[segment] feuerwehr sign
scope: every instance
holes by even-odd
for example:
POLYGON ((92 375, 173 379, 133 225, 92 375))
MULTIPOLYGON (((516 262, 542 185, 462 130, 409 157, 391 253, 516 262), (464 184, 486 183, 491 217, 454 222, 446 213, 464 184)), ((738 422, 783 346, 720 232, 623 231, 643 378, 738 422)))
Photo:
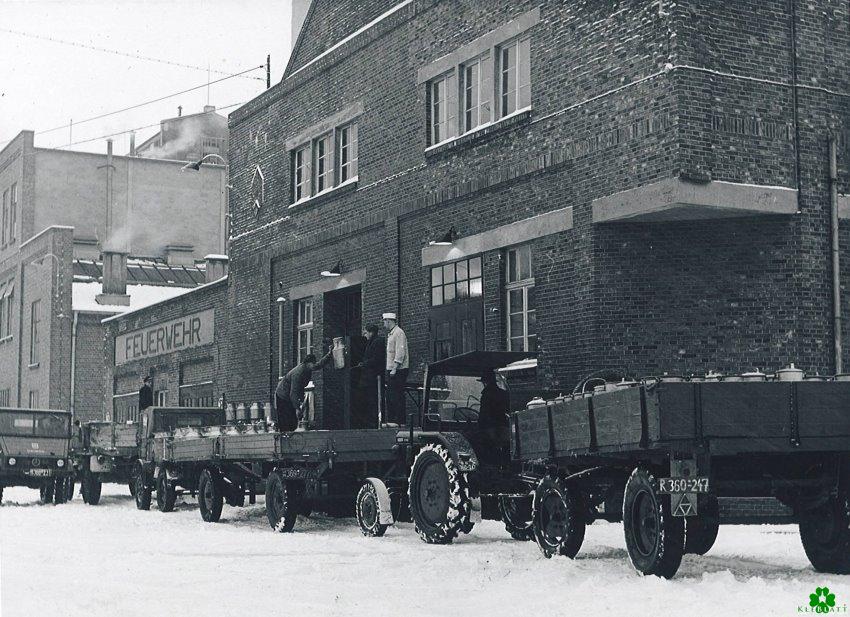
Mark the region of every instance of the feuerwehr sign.
POLYGON ((214 309, 209 309, 204 311, 188 315, 183 317, 119 335, 115 340, 115 366, 143 359, 214 343, 215 317, 214 309))

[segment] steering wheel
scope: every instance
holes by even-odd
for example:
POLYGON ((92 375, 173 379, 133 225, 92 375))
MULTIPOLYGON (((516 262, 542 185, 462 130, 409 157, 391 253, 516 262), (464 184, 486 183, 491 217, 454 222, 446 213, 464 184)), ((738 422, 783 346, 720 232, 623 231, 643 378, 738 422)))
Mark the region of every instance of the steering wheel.
POLYGON ((470 407, 458 407, 453 410, 453 420, 457 422, 477 422, 479 415, 478 411, 470 407))

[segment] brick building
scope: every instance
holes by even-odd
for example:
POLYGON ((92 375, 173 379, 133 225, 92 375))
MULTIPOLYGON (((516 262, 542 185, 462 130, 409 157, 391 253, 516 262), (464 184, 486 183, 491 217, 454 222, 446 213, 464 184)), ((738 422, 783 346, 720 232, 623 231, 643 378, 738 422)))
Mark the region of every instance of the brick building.
MULTIPOLYGON (((538 369, 516 374, 538 391, 566 390, 591 371, 619 366, 633 376, 775 369, 793 362, 809 371, 834 372, 828 141, 838 142, 838 200, 843 219, 848 213, 848 132, 850 117, 850 5, 833 0, 716 2, 628 0, 612 3, 387 0, 364 3, 316 0, 311 5, 282 81, 230 115, 231 183, 240 197, 233 205, 228 324, 222 333, 222 380, 231 399, 267 400, 278 375, 302 355, 379 318, 382 311, 396 310, 409 337, 414 376, 427 360, 473 348, 538 350, 538 369), (342 276, 323 277, 337 263, 342 276)), ((318 412, 325 426, 345 425, 345 418, 324 416, 322 401, 337 390, 336 377, 316 376, 318 412)), ((846 260, 850 231, 841 223, 840 254, 846 260)))

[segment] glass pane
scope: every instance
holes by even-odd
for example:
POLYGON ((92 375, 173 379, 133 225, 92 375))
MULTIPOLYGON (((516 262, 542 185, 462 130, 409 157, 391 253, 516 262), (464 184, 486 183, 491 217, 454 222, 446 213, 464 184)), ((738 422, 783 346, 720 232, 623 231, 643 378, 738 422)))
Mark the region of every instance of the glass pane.
POLYGON ((523 311, 523 289, 517 289, 509 291, 509 313, 519 313, 523 311))
POLYGON ((511 315, 509 319, 510 333, 513 336, 521 336, 524 334, 523 321, 523 314, 517 314, 515 315, 511 315))
POLYGON ((510 250, 508 253, 508 282, 514 282, 518 280, 517 277, 518 268, 517 265, 517 250, 510 250))
POLYGON ((478 278, 470 280, 469 285, 470 297, 481 297, 483 293, 482 278, 478 278))
POLYGON ((443 300, 442 287, 436 287, 432 289, 432 306, 437 306, 442 304, 443 300))
POLYGON ((527 287, 527 302, 526 309, 532 312, 535 308, 535 290, 534 286, 527 287))
POLYGON ((520 280, 524 280, 531 277, 531 255, 530 246, 525 246, 520 249, 520 280))
POLYGON ((521 337, 513 337, 510 339, 510 351, 524 351, 524 339, 521 337))
POLYGON ((442 269, 441 267, 436 267, 436 268, 432 268, 431 273, 431 286, 437 286, 443 284, 442 269))
POLYGON ((469 277, 474 278, 481 277, 481 257, 477 257, 469 260, 469 277))
POLYGON ((535 336, 530 336, 528 339, 528 349, 525 351, 533 352, 537 351, 537 337, 535 336))
POLYGON ((461 261, 456 264, 456 277, 458 281, 468 280, 468 261, 461 261))
POLYGON ((457 283, 457 295, 458 299, 465 299, 469 297, 469 286, 468 281, 464 280, 457 283))
POLYGON ((444 302, 449 303, 455 299, 455 285, 451 284, 444 286, 444 302))
POLYGON ((445 283, 451 283, 455 281, 455 264, 449 264, 444 266, 443 267, 443 279, 445 283))
POLYGON ((532 311, 527 314, 527 321, 528 335, 536 334, 536 312, 532 311))

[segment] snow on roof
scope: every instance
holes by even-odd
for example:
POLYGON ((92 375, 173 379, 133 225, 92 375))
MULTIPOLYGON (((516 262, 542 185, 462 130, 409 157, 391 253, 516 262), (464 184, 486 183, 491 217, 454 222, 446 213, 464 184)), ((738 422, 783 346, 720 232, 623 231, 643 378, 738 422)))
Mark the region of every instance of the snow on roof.
POLYGON ((99 304, 96 300, 96 296, 102 293, 102 285, 98 282, 81 282, 75 281, 72 285, 72 307, 74 311, 111 314, 116 313, 121 313, 142 308, 155 303, 166 300, 186 292, 188 288, 182 287, 155 285, 127 285, 127 293, 130 297, 130 305, 109 305, 99 304))
MULTIPOLYGON (((100 323, 105 323, 125 316, 136 311, 149 308, 154 305, 164 302, 173 298, 202 290, 221 283, 228 280, 226 275, 214 281, 194 287, 186 288, 178 288, 174 287, 164 288, 177 292, 169 296, 160 298, 139 306, 134 306, 132 302, 130 307, 123 307, 121 314, 111 316, 103 319, 100 323)), ((130 286, 128 284, 128 292, 130 286)))

